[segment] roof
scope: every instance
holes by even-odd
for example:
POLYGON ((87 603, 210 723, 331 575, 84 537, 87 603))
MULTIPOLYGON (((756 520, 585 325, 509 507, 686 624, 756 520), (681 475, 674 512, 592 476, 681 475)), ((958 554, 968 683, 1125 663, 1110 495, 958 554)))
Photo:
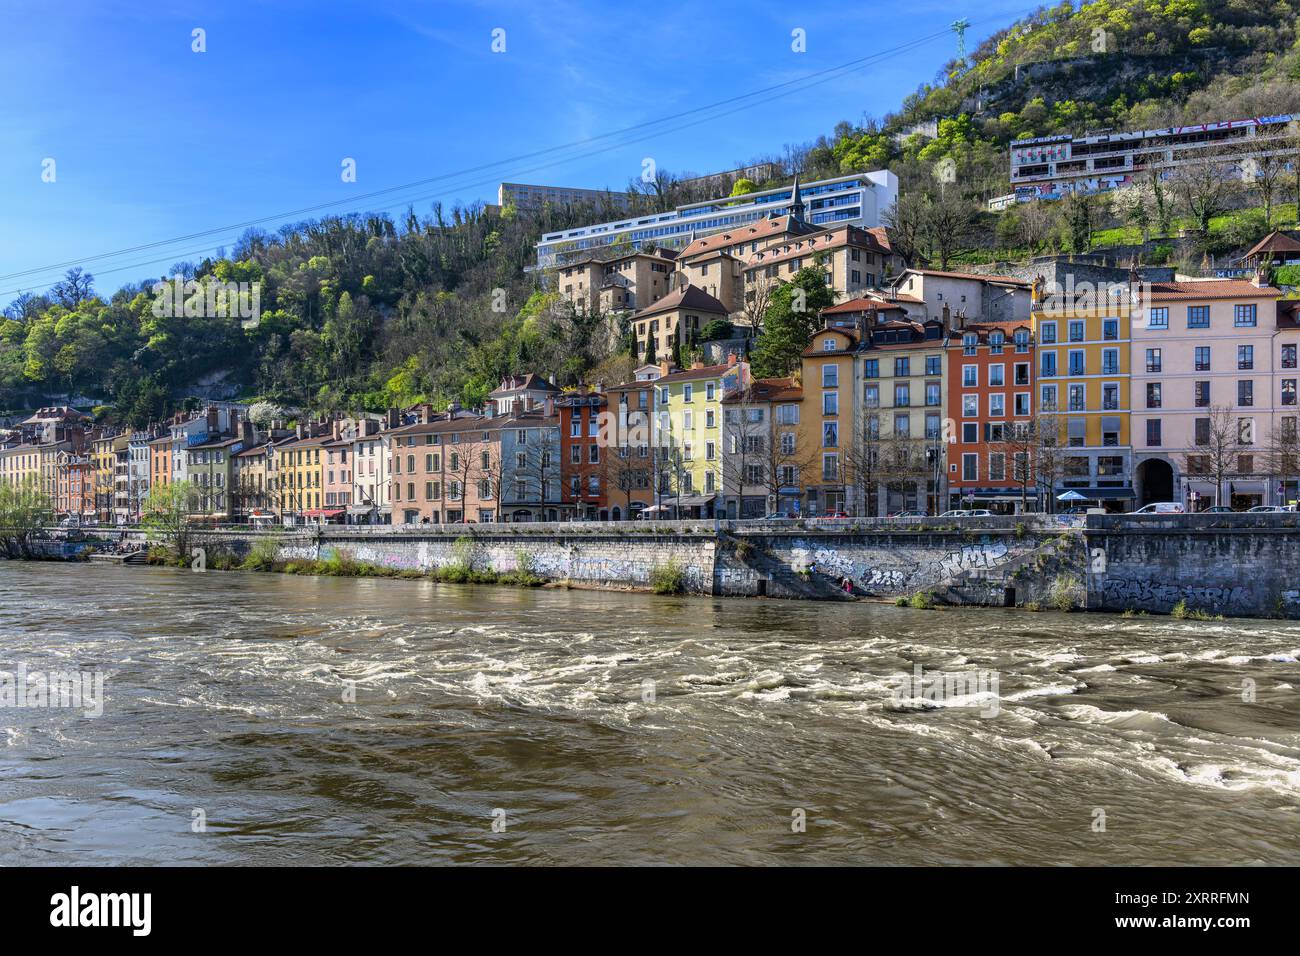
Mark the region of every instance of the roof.
POLYGON ((801 401, 803 397, 802 387, 791 377, 777 378, 755 379, 748 389, 736 392, 723 399, 724 404, 730 404, 750 402, 801 401))
POLYGON ((539 375, 531 372, 521 376, 512 375, 506 376, 496 390, 490 393, 488 397, 495 397, 504 396, 515 391, 543 391, 559 393, 559 388, 539 375))
POLYGON ((782 245, 774 245, 764 250, 759 250, 748 257, 746 268, 748 269, 812 255, 820 251, 842 247, 852 244, 870 248, 874 252, 888 255, 888 250, 881 246, 871 233, 848 224, 790 238, 782 245))
POLYGON ((744 244, 774 235, 787 233, 800 235, 822 230, 798 220, 789 215, 765 218, 735 229, 700 238, 693 241, 680 251, 677 258, 682 261, 712 250, 725 248, 734 244, 744 244))
POLYGON ((852 314, 862 312, 903 310, 903 306, 898 303, 905 302, 912 304, 922 304, 922 300, 911 297, 899 296, 894 299, 886 299, 882 297, 871 295, 857 297, 835 305, 820 310, 820 315, 833 314, 852 314))
POLYGON ((1300 252, 1300 241, 1279 231, 1275 230, 1261 240, 1247 252, 1243 258, 1249 258, 1264 253, 1291 252, 1300 252))
POLYGON ((960 328, 953 328, 948 348, 963 347, 963 336, 968 333, 976 333, 980 342, 987 342, 988 336, 995 331, 1002 331, 1008 338, 1012 337, 1017 330, 1022 329, 1032 332, 1032 327, 1028 321, 1012 320, 968 322, 960 328))
POLYGON ((896 286, 909 274, 985 282, 992 284, 1003 284, 1026 288, 1031 288, 1031 283, 1026 280, 1008 276, 985 274, 966 273, 919 268, 907 268, 890 282, 896 286))
POLYGON ((737 366, 733 363, 716 365, 678 371, 665 376, 646 384, 657 385, 672 384, 686 381, 719 377, 737 366))
POLYGON ((1214 279, 1198 281, 1155 282, 1149 284, 1149 301, 1168 301, 1210 299, 1254 298, 1280 298, 1282 294, 1279 289, 1267 286, 1256 286, 1250 280, 1236 279, 1214 279))
POLYGON ((725 315, 729 313, 727 308, 716 298, 696 286, 689 284, 664 296, 646 308, 635 313, 632 317, 633 321, 646 317, 680 309, 688 309, 725 315))

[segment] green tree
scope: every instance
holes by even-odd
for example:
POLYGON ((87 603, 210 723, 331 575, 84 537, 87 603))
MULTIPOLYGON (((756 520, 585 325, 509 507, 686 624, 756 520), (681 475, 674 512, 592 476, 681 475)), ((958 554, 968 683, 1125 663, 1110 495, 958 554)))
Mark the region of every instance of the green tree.
POLYGON ((764 321, 763 328, 752 354, 752 372, 757 377, 778 377, 788 375, 799 365, 800 357, 810 338, 819 326, 819 311, 834 304, 834 294, 827 285, 825 269, 815 265, 802 268, 789 282, 774 291, 764 321))
POLYGON ((183 481, 163 484, 154 484, 147 495, 142 508, 144 526, 154 532, 178 562, 186 561, 190 556, 191 515, 198 505, 198 493, 190 482, 183 481))
POLYGON ((39 480, 33 475, 20 484, 0 484, 0 549, 8 558, 30 558, 33 553, 33 544, 41 527, 49 523, 52 517, 50 502, 40 489, 39 480))

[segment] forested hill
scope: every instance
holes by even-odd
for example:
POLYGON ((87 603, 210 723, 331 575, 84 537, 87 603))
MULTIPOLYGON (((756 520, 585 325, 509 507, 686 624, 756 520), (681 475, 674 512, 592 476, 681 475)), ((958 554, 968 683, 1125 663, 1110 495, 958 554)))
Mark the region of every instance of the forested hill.
MULTIPOLYGON (((158 318, 152 313, 151 277, 111 294, 75 273, 44 296, 25 295, 8 306, 0 330, 0 411, 17 411, 62 398, 113 405, 110 414, 140 425, 169 411, 188 394, 262 397, 310 409, 372 409, 419 400, 478 402, 506 371, 537 370, 569 383, 585 375, 612 380, 624 369, 597 317, 585 319, 546 300, 526 270, 539 234, 609 215, 593 207, 528 213, 435 209, 400 218, 362 214, 298 224, 273 234, 250 231, 224 256, 178 267, 189 277, 262 282, 260 324, 247 330, 234 318, 158 318)), ((958 197, 976 212, 986 198, 1006 191, 1006 144, 1017 138, 1101 128, 1130 129, 1300 110, 1300 57, 1293 4, 1266 0, 1100 0, 1077 9, 1068 3, 1045 9, 986 39, 884 118, 845 122, 819 141, 754 159, 773 160, 780 177, 816 178, 889 166, 899 173, 905 194, 924 198, 934 187, 933 164, 950 157, 958 164, 958 197), (908 131, 937 120, 934 138, 908 131)), ((641 207, 654 210, 697 197, 686 184, 663 172, 642 190, 641 207)), ((950 223, 930 223, 940 238, 955 233, 950 223)), ((1002 225, 976 221, 980 232, 1002 231, 1002 225)), ((930 209, 952 209, 953 194, 930 209)), ((741 182, 741 190, 775 184, 741 182)))

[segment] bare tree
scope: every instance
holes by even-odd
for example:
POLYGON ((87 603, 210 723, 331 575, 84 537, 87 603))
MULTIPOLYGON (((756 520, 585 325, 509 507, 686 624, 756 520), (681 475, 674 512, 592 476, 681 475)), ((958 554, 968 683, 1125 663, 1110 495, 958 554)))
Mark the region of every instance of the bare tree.
POLYGON ((1174 170, 1171 180, 1175 194, 1182 208, 1194 221, 1198 237, 1203 240, 1209 237, 1210 220, 1229 208, 1231 199, 1237 190, 1238 184, 1224 173, 1222 161, 1207 160, 1178 167, 1174 170))
POLYGON ((1195 450, 1184 453, 1181 457, 1186 474, 1205 477, 1215 483, 1215 506, 1220 505, 1223 487, 1229 476, 1236 471, 1237 457, 1243 447, 1249 447, 1251 443, 1242 441, 1243 437, 1254 438, 1240 435, 1240 426, 1231 409, 1224 406, 1211 406, 1207 411, 1207 416, 1196 419, 1194 426, 1194 438, 1195 450))
POLYGON ((93 275, 86 272, 78 265, 66 271, 64 279, 54 285, 51 290, 51 294, 56 302, 68 309, 75 309, 80 303, 93 295, 93 275))
POLYGON ((1049 512, 1055 510, 1055 490, 1065 473, 1068 450, 1065 421, 1058 415, 1041 413, 1036 417, 1035 438, 1031 467, 1035 481, 1044 494, 1049 512))
POLYGON ((878 489, 885 473, 882 457, 882 441, 879 429, 879 417, 868 411, 861 429, 852 436, 844 454, 844 482, 858 490, 862 509, 867 517, 876 517, 878 512, 878 489))

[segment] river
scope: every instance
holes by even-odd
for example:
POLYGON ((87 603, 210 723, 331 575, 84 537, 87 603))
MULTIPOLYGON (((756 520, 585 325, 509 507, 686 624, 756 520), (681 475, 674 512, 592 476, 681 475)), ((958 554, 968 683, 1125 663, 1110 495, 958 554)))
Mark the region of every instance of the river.
POLYGON ((45 563, 0 562, 0 670, 96 672, 104 677, 103 711, 8 706, 0 710, 0 862, 10 865, 446 863, 1300 864, 1300 623, 1238 620, 1215 622, 984 609, 913 610, 889 606, 727 599, 45 563), (984 671, 997 677, 997 689, 937 700, 897 689, 918 664, 928 674, 984 671))

